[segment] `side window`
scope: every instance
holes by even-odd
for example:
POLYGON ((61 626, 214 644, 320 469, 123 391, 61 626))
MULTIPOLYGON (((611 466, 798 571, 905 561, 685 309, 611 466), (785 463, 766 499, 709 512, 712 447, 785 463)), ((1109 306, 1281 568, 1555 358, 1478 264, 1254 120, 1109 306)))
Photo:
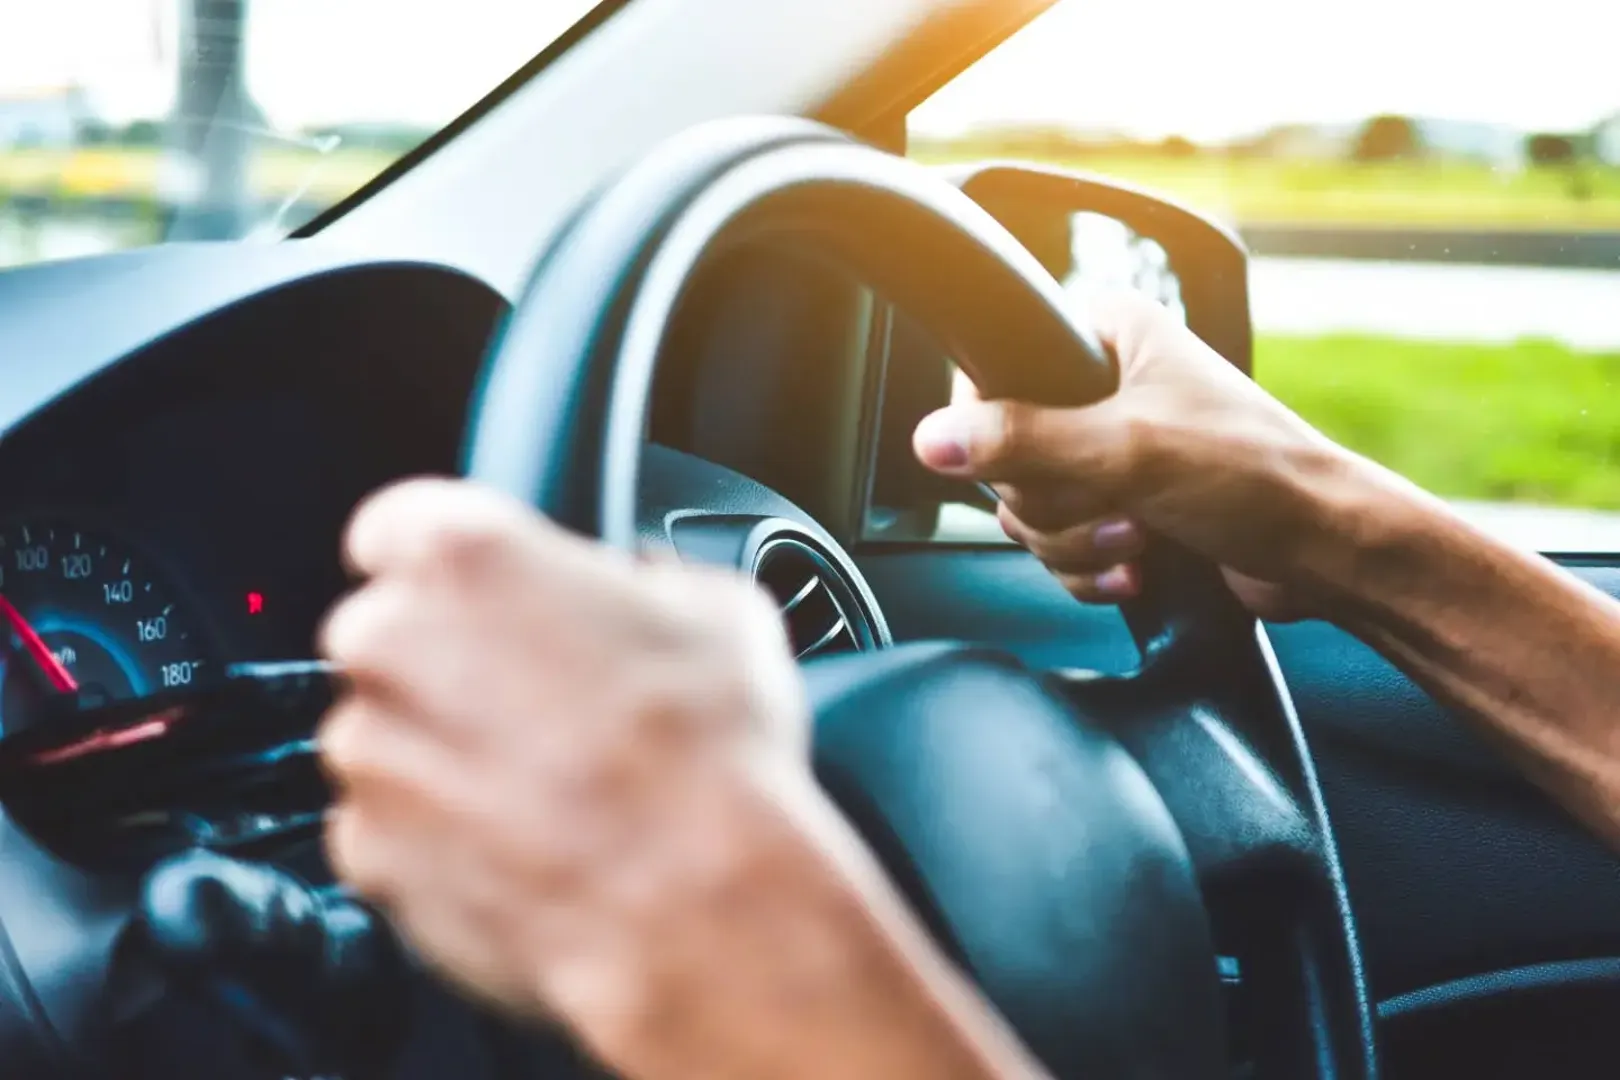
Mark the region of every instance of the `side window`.
MULTIPOLYGON (((1532 17, 1458 30, 1455 6, 1435 0, 1378 0, 1333 32, 1338 45, 1324 51, 1317 23, 1259 0, 1213 5, 1187 0, 1105 5, 1064 0, 919 107, 908 121, 909 153, 928 164, 1013 157, 1102 173, 1167 194, 1234 225, 1249 245, 1256 379, 1327 434, 1437 492, 1497 534, 1547 551, 1620 552, 1620 87, 1610 46, 1564 32, 1582 19, 1584 0, 1544 0, 1532 17), (1503 80, 1504 63, 1524 76, 1503 80)), ((1086 251, 1115 250, 1120 262, 1086 271, 1133 283, 1173 303, 1173 275, 1151 273, 1152 250, 1092 233, 1086 251)), ((950 509, 927 528, 940 539, 989 539, 982 516, 950 509)), ((880 482, 869 533, 885 532, 880 482)))

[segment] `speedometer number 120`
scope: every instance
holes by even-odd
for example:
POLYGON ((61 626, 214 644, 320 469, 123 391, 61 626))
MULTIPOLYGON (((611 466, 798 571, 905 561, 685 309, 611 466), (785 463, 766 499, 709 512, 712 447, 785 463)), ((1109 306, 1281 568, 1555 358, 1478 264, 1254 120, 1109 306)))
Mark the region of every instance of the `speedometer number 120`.
MULTIPOLYGON (((209 653, 200 627, 174 589, 148 559, 114 535, 50 520, 0 525, 0 590, 61 668, 57 683, 67 682, 84 706, 196 685, 203 678, 209 653)), ((54 692, 21 656, 23 643, 14 640, 5 656, 0 696, 0 729, 15 730, 28 726, 44 695, 54 692)))

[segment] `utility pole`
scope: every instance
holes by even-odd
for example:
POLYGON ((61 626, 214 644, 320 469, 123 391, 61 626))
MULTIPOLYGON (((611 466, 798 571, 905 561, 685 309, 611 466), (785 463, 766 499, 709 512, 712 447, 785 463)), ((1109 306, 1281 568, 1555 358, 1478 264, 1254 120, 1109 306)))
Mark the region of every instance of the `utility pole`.
POLYGON ((246 233, 252 221, 253 201, 248 177, 257 116, 246 87, 245 46, 248 0, 180 0, 178 83, 172 126, 174 142, 193 180, 191 205, 180 208, 171 227, 171 239, 233 239, 246 233))

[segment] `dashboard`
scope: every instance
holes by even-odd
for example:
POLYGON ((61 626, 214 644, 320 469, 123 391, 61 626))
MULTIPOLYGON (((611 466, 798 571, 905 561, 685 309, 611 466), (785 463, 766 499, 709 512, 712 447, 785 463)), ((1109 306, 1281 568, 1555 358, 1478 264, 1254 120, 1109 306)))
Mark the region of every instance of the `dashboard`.
MULTIPOLYGON (((338 554, 341 531, 354 506, 370 492, 405 475, 456 473, 467 406, 488 343, 508 305, 484 283, 440 266, 352 259, 312 241, 263 247, 180 245, 9 271, 0 282, 0 612, 10 627, 0 658, 0 732, 46 733, 63 701, 80 710, 192 689, 219 679, 231 665, 309 659, 323 614, 349 584, 338 554)), ((641 538, 687 559, 743 568, 780 599, 800 654, 888 643, 886 623, 860 573, 830 534, 777 491, 711 461, 649 442, 642 469, 641 538)), ((0 876, 0 1046, 36 1048, 41 1063, 8 1060, 7 1076, 56 1075, 49 1062, 98 1021, 99 972, 127 915, 132 878, 74 859, 45 829, 22 830, 14 807, 0 822, 8 873, 0 876)), ((307 843, 274 857, 319 878, 319 850, 307 843)), ((137 1056, 162 1073, 175 1058, 155 1043, 137 1056)), ((195 1065, 203 1046, 189 1035, 171 1049, 195 1065)), ((221 1044, 214 1074, 233 1075, 233 1046, 221 1044)), ((429 1024, 420 1038, 441 1041, 455 1033, 429 1024)), ((193 1023, 156 1027, 160 1041, 193 1023)))
MULTIPOLYGON (((467 405, 488 343, 507 307, 504 298, 476 279, 435 265, 356 261, 306 240, 244 252, 241 246, 178 245, 7 272, 0 298, 0 589, 44 620, 39 637, 113 694, 181 685, 231 662, 308 658, 322 615, 347 584, 337 553, 343 522, 366 493, 405 475, 456 473, 467 405)), ((652 445, 643 470, 643 541, 671 546, 680 532, 697 559, 740 559, 696 538, 693 516, 790 520, 847 579, 867 622, 881 630, 881 615, 830 536, 788 500, 728 469, 652 445)))
MULTIPOLYGON (((421 268, 359 269, 270 289, 220 308, 208 308, 146 341, 138 337, 22 417, 0 445, 0 542, 6 595, 37 610, 37 631, 88 683, 114 693, 182 685, 231 660, 308 657, 321 613, 345 585, 335 543, 346 515, 365 493, 397 475, 454 470, 463 405, 485 340, 501 309, 499 298, 466 279, 421 268)), ((73 335, 67 330, 45 349, 0 354, 51 356, 73 335)), ((13 727, 13 710, 5 707, 1 722, 13 727)))

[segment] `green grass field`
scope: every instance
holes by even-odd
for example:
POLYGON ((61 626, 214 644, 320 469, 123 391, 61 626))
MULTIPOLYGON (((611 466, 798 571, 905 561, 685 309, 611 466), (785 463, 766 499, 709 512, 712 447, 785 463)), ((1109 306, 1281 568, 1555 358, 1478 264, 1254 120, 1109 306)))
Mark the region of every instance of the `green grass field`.
POLYGON ((1620 510, 1620 354, 1581 353, 1551 342, 1529 340, 1510 345, 1456 345, 1353 335, 1303 338, 1261 335, 1254 362, 1259 382, 1336 440, 1387 465, 1438 494, 1453 498, 1620 510))
MULTIPOLYGON (((73 149, 0 149, 0 202, 6 194, 49 195, 66 200, 113 196, 155 199, 163 182, 163 154, 155 148, 92 146, 73 149)), ((263 147, 251 156, 250 185, 267 199, 279 199, 297 192, 306 185, 309 196, 324 201, 336 201, 371 179, 393 159, 392 153, 374 150, 340 150, 327 154, 291 146, 263 147)))
MULTIPOLYGON (((1117 153, 1050 162, 1101 173, 1153 188, 1229 221, 1246 224, 1557 230, 1620 230, 1620 168, 1583 165, 1584 194, 1576 195, 1570 174, 1553 168, 1497 172, 1481 164, 1452 161, 1359 165, 1343 161, 1221 158, 1209 154, 1182 159, 1117 153)), ((0 150, 0 202, 9 194, 51 196, 67 199, 115 195, 155 198, 162 176, 162 157, 156 149, 99 146, 68 150, 0 150)), ((332 202, 365 183, 388 163, 392 155, 381 150, 341 149, 325 155, 291 146, 269 146, 254 155, 252 185, 267 198, 281 198, 308 184, 311 197, 332 202)), ((978 152, 923 147, 918 156, 938 163, 978 152)))

